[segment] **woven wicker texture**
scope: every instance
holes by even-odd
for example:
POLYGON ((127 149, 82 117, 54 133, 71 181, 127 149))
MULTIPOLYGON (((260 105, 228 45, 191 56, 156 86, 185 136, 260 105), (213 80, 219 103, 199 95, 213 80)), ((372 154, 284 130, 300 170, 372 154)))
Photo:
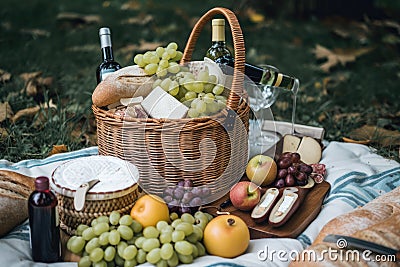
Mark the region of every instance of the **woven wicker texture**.
POLYGON ((208 23, 215 15, 220 14, 224 15, 229 23, 232 33, 235 52, 235 70, 231 90, 228 95, 227 108, 214 116, 192 119, 148 119, 123 118, 109 113, 105 110, 93 105, 92 107, 97 123, 97 127, 99 154, 115 156, 130 161, 138 167, 140 174, 139 186, 147 192, 161 193, 166 185, 175 184, 183 178, 189 178, 193 181, 195 186, 205 185, 211 189, 214 200, 222 196, 243 175, 248 155, 248 133, 249 107, 243 99, 244 95, 243 84, 244 56, 244 43, 240 26, 233 12, 224 8, 214 8, 201 17, 193 29, 186 46, 181 63, 186 63, 190 61, 195 44, 203 26, 208 23), (233 112, 237 115, 233 117, 234 129, 225 128, 227 115, 233 112))
POLYGON ((86 200, 85 204, 84 209, 80 211, 76 211, 74 207, 74 199, 57 193, 58 204, 58 208, 61 224, 61 228, 69 234, 73 235, 75 231, 79 224, 83 224, 90 225, 91 221, 96 218, 104 215, 108 216, 114 210, 118 211, 122 214, 129 214, 134 204, 138 197, 139 193, 139 188, 137 184, 135 184, 136 190, 130 193, 123 196, 112 199, 102 200, 86 200))

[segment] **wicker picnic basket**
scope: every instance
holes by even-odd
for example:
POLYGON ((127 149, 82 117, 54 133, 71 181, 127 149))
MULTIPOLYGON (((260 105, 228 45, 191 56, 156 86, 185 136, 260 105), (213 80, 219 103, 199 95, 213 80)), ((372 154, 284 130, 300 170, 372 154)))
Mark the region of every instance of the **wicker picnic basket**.
POLYGON ((168 184, 175 184, 184 177, 192 180, 195 186, 206 186, 211 189, 212 195, 218 197, 218 193, 226 193, 235 182, 243 175, 248 157, 248 139, 249 107, 243 85, 244 75, 245 52, 243 36, 238 20, 232 11, 224 8, 213 8, 202 16, 194 27, 190 35, 181 60, 181 64, 189 63, 198 38, 204 26, 217 15, 222 15, 226 17, 231 29, 233 40, 235 59, 234 71, 231 88, 227 100, 227 108, 212 116, 192 119, 188 118, 180 119, 126 118, 111 114, 100 107, 93 105, 92 107, 97 123, 97 128, 99 155, 113 155, 132 162, 138 167, 140 174, 139 185, 144 191, 159 194, 168 184))

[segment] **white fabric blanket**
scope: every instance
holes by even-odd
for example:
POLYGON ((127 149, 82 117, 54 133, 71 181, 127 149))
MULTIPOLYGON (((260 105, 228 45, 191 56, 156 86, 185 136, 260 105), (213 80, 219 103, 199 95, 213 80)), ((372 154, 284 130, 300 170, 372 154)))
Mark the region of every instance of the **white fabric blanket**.
MULTIPOLYGON (((245 254, 233 259, 228 259, 212 256, 206 256, 198 258, 191 264, 186 266, 286 266, 290 263, 289 259, 312 243, 321 229, 328 221, 337 216, 348 212, 359 206, 363 205, 380 195, 390 191, 400 185, 400 164, 394 161, 388 160, 376 154, 367 146, 334 142, 330 142, 325 149, 321 162, 327 165, 327 180, 332 186, 331 191, 325 200, 320 214, 297 239, 279 238, 268 238, 251 241, 248 249, 245 254)), ((48 266, 47 264, 36 263, 32 262, 29 245, 29 227, 26 221, 0 240, 0 258, 1 266, 14 266, 18 267, 27 266, 48 266)), ((98 153, 97 146, 86 149, 52 156, 42 160, 27 160, 16 163, 0 160, 0 169, 7 169, 35 177, 42 175, 49 176, 56 167, 65 161, 98 153)), ((64 266, 76 266, 76 263, 57 263, 48 265, 53 267, 64 266)), ((152 266, 147 263, 141 266, 152 266)))

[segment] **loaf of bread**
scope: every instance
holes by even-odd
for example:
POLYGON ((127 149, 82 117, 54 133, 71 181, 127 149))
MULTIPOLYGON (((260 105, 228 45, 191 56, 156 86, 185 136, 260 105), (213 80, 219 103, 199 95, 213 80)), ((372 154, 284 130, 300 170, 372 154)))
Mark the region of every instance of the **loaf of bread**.
POLYGON ((34 189, 34 179, 30 177, 13 172, 9 171, 4 171, 0 170, 0 237, 4 235, 28 218, 28 199, 31 193, 34 189))
POLYGON ((117 102, 122 98, 128 98, 142 96, 144 97, 148 95, 152 88, 151 87, 152 83, 151 81, 151 77, 146 74, 143 69, 135 65, 131 66, 125 67, 109 75, 101 82, 97 86, 92 94, 92 98, 93 104, 99 107, 103 107, 117 102))
POLYGON ((352 235, 358 231, 370 227, 374 225, 378 222, 385 220, 395 214, 400 214, 400 205, 396 203, 369 203, 369 205, 361 208, 358 208, 351 212, 337 217, 333 219, 324 226, 315 240, 314 243, 320 243, 327 235, 331 234, 352 235))
MULTIPOLYGON (((372 242, 395 249, 400 250, 400 186, 393 190, 375 199, 367 204, 348 213, 337 217, 333 219, 324 226, 311 246, 307 248, 303 254, 298 261, 293 261, 290 266, 370 266, 371 262, 366 262, 361 259, 356 261, 348 261, 348 259, 338 260, 330 259, 328 254, 323 251, 332 250, 338 250, 337 243, 331 243, 323 242, 323 239, 330 234, 334 234, 350 236, 372 242), (317 257, 323 258, 324 260, 315 261, 306 257, 305 253, 309 253, 313 251, 317 257)), ((376 264, 376 266, 397 266, 395 262, 381 262, 384 265, 376 264)))

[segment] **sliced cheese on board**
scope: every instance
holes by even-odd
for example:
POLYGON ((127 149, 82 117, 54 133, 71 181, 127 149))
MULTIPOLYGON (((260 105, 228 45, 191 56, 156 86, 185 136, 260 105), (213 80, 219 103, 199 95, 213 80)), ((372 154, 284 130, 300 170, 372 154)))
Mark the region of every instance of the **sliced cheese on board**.
POLYGON ((301 138, 298 137, 293 135, 285 135, 284 138, 283 144, 283 148, 282 153, 289 152, 296 152, 298 148, 301 141, 301 138))
POLYGON ((300 154, 301 161, 302 161, 307 164, 313 164, 317 163, 321 160, 322 154, 322 150, 320 145, 315 139, 311 137, 306 136, 302 138, 302 139, 296 152, 300 154))

